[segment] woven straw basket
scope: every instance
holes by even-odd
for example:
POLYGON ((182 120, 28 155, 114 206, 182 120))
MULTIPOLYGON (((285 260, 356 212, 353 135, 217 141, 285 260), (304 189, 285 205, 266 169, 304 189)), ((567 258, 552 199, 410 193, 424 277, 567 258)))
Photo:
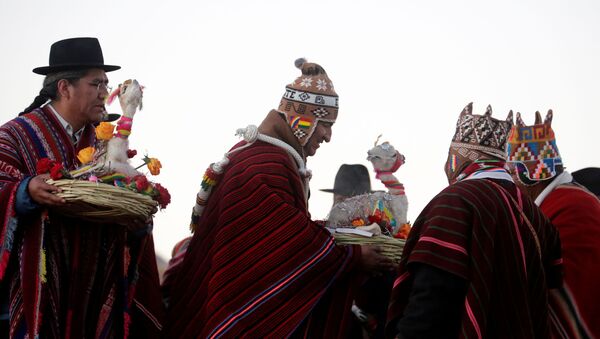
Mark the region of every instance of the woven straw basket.
POLYGON ((47 183, 58 187, 63 191, 56 195, 64 198, 67 202, 67 205, 63 207, 53 207, 58 212, 70 216, 76 217, 94 222, 106 222, 122 224, 129 224, 141 221, 146 221, 157 209, 157 202, 147 195, 140 194, 126 189, 106 184, 80 180, 62 179, 60 180, 48 180, 47 183))
POLYGON ((379 235, 378 236, 366 237, 360 235, 340 233, 335 233, 333 235, 337 244, 342 245, 351 245, 355 244, 362 245, 376 245, 380 247, 382 251, 381 254, 391 259, 396 263, 400 261, 401 256, 405 243, 405 239, 398 239, 387 236, 379 235))

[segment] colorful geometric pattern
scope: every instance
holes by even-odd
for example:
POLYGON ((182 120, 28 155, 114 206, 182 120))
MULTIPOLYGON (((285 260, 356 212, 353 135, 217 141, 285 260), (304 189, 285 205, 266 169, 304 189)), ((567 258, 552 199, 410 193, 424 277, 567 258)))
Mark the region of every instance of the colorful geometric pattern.
POLYGON ((543 123, 539 112, 536 112, 536 120, 534 125, 530 126, 526 126, 523 121, 520 113, 517 113, 516 124, 512 129, 508 138, 506 152, 507 162, 515 164, 516 173, 521 182, 527 185, 533 185, 540 181, 551 179, 562 172, 563 168, 562 160, 557 147, 554 133, 551 127, 552 115, 554 115, 550 109, 543 123))

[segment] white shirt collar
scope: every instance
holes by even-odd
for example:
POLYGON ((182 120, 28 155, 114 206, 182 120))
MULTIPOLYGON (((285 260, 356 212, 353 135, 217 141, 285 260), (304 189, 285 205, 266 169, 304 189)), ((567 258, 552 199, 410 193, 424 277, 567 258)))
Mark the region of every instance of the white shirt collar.
POLYGON ((67 133, 71 138, 74 142, 75 145, 79 140, 83 132, 84 128, 82 128, 75 132, 74 131, 73 127, 60 115, 51 104, 46 105, 53 113, 59 121, 67 133))
POLYGON ((535 200, 535 205, 540 206, 545 198, 558 186, 564 184, 572 182, 573 178, 571 174, 567 171, 563 171, 563 172, 554 178, 550 183, 538 196, 535 200))
POLYGON ((515 183, 514 182, 510 174, 504 171, 499 172, 491 171, 483 171, 479 172, 476 172, 472 174, 463 180, 480 179, 493 179, 504 180, 515 183))

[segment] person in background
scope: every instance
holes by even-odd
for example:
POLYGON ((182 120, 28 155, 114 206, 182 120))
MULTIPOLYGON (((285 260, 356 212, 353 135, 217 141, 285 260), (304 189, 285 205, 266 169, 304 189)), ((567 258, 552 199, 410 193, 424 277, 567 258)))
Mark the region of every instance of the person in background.
POLYGON ((390 270, 394 264, 371 246, 336 246, 333 237, 326 229, 312 220, 308 212, 308 181, 310 174, 305 165, 307 157, 314 156, 322 143, 331 141, 332 127, 338 116, 338 97, 326 72, 320 65, 300 59, 296 63, 302 74, 288 86, 277 110, 271 110, 258 128, 252 126, 238 131, 246 139, 236 145, 223 160, 211 165, 205 174, 192 217, 193 238, 178 244, 163 283, 163 294, 168 307, 167 323, 164 335, 170 338, 246 337, 251 338, 273 337, 345 338, 351 313, 353 288, 357 276, 363 272, 390 270))
POLYGON ((334 181, 334 187, 331 189, 320 189, 322 192, 333 193, 333 205, 353 196, 369 193, 372 193, 370 179, 368 170, 364 165, 358 164, 342 164, 336 174, 334 181))
POLYGON ((562 288, 551 293, 550 303, 555 337, 577 338, 586 337, 600 337, 600 290, 596 287, 600 286, 600 273, 598 269, 600 261, 600 200, 592 193, 574 181, 572 175, 565 169, 558 149, 554 132, 551 126, 553 113, 549 110, 543 123, 540 113, 536 112, 535 124, 530 126, 525 125, 519 112, 507 143, 507 162, 512 167, 513 175, 519 187, 532 198, 560 233, 564 263, 564 284, 562 288))
POLYGON ((449 150, 445 170, 450 185, 441 191, 424 209, 416 220, 407 240, 398 269, 389 310, 386 333, 389 337, 412 338, 550 338, 548 303, 548 288, 558 288, 561 284, 560 243, 557 231, 529 198, 521 194, 505 167, 505 143, 512 124, 512 111, 505 121, 494 119, 489 105, 484 115, 473 115, 471 102, 461 112, 449 150))
MULTIPOLYGON (((355 316, 352 322, 349 338, 383 338, 387 312, 391 289, 394 277, 394 272, 386 272, 375 276, 365 277, 364 281, 357 290, 352 309, 355 316)), ((333 193, 333 205, 355 196, 370 193, 372 193, 370 178, 368 170, 364 165, 358 164, 342 164, 339 169, 335 177, 333 189, 320 189, 324 192, 333 193)))
POLYGON ((591 192, 595 194, 596 196, 600 197, 600 168, 594 167, 587 167, 589 168, 584 168, 576 171, 572 173, 575 182, 587 188, 591 192))
POLYGON ((55 213, 51 207, 66 204, 65 200, 55 194, 61 190, 47 183, 48 174, 41 174, 41 159, 48 158, 66 170, 73 170, 80 164, 76 156, 79 150, 95 144, 95 124, 107 118, 103 102, 109 93, 107 73, 121 67, 105 64, 100 44, 96 38, 73 38, 56 42, 50 47, 49 66, 34 68, 34 73, 45 76, 42 89, 31 105, 15 118, 0 127, 0 248, 0 275, 3 319, 6 325, 1 337, 22 338, 106 338, 134 336, 158 337, 164 312, 160 299, 160 288, 156 268, 151 226, 143 225, 136 229, 129 229, 117 223, 96 223, 55 213))

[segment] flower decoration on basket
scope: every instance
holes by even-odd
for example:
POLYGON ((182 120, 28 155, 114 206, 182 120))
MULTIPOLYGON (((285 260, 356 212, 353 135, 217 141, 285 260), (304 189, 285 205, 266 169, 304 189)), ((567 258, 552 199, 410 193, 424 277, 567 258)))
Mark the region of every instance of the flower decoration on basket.
MULTIPOLYGON (((124 199, 133 199, 129 205, 142 205, 146 207, 133 215, 142 218, 147 218, 156 211, 156 207, 165 208, 170 202, 170 196, 167 189, 160 184, 149 181, 144 173, 137 171, 145 166, 152 175, 158 175, 162 166, 159 160, 145 155, 142 160, 142 165, 134 168, 128 161, 137 155, 137 151, 129 149, 129 137, 135 113, 142 105, 143 87, 135 80, 127 80, 122 84, 108 97, 107 104, 111 103, 118 97, 123 113, 116 126, 108 122, 101 122, 96 128, 96 142, 94 146, 81 149, 76 156, 80 164, 78 168, 69 172, 50 159, 45 158, 40 160, 37 165, 37 173, 50 173, 52 184, 59 186, 63 191, 63 195, 68 202, 84 201, 90 205, 99 204, 97 200, 89 201, 84 197, 83 190, 88 190, 92 187, 97 187, 96 195, 102 193, 112 197, 111 205, 122 203, 124 199), (71 189, 69 194, 65 194, 64 184, 56 181, 68 181, 71 189), (124 195, 123 191, 134 193, 124 195)), ((113 207, 97 205, 97 209, 110 211, 113 207)), ((127 217, 127 211, 112 211, 117 214, 122 213, 127 217)), ((93 209, 92 206, 86 206, 87 209, 93 209)))
POLYGON ((327 218, 325 226, 332 234, 338 245, 349 245, 354 244, 367 245, 372 244, 380 246, 382 250, 382 254, 397 262, 400 258, 405 242, 404 238, 398 236, 392 231, 397 228, 398 221, 393 210, 393 198, 388 192, 379 192, 363 194, 346 199, 334 205, 331 210, 327 218))
POLYGON ((331 210, 326 222, 326 226, 332 233, 337 243, 341 245, 356 244, 376 244, 382 247, 382 253, 395 261, 399 261, 406 239, 410 230, 410 224, 407 220, 408 202, 404 191, 404 187, 397 179, 394 174, 404 162, 406 158, 387 142, 378 145, 379 136, 373 148, 369 150, 367 160, 372 162, 377 178, 388 188, 388 192, 378 191, 348 198, 334 205, 331 210))

